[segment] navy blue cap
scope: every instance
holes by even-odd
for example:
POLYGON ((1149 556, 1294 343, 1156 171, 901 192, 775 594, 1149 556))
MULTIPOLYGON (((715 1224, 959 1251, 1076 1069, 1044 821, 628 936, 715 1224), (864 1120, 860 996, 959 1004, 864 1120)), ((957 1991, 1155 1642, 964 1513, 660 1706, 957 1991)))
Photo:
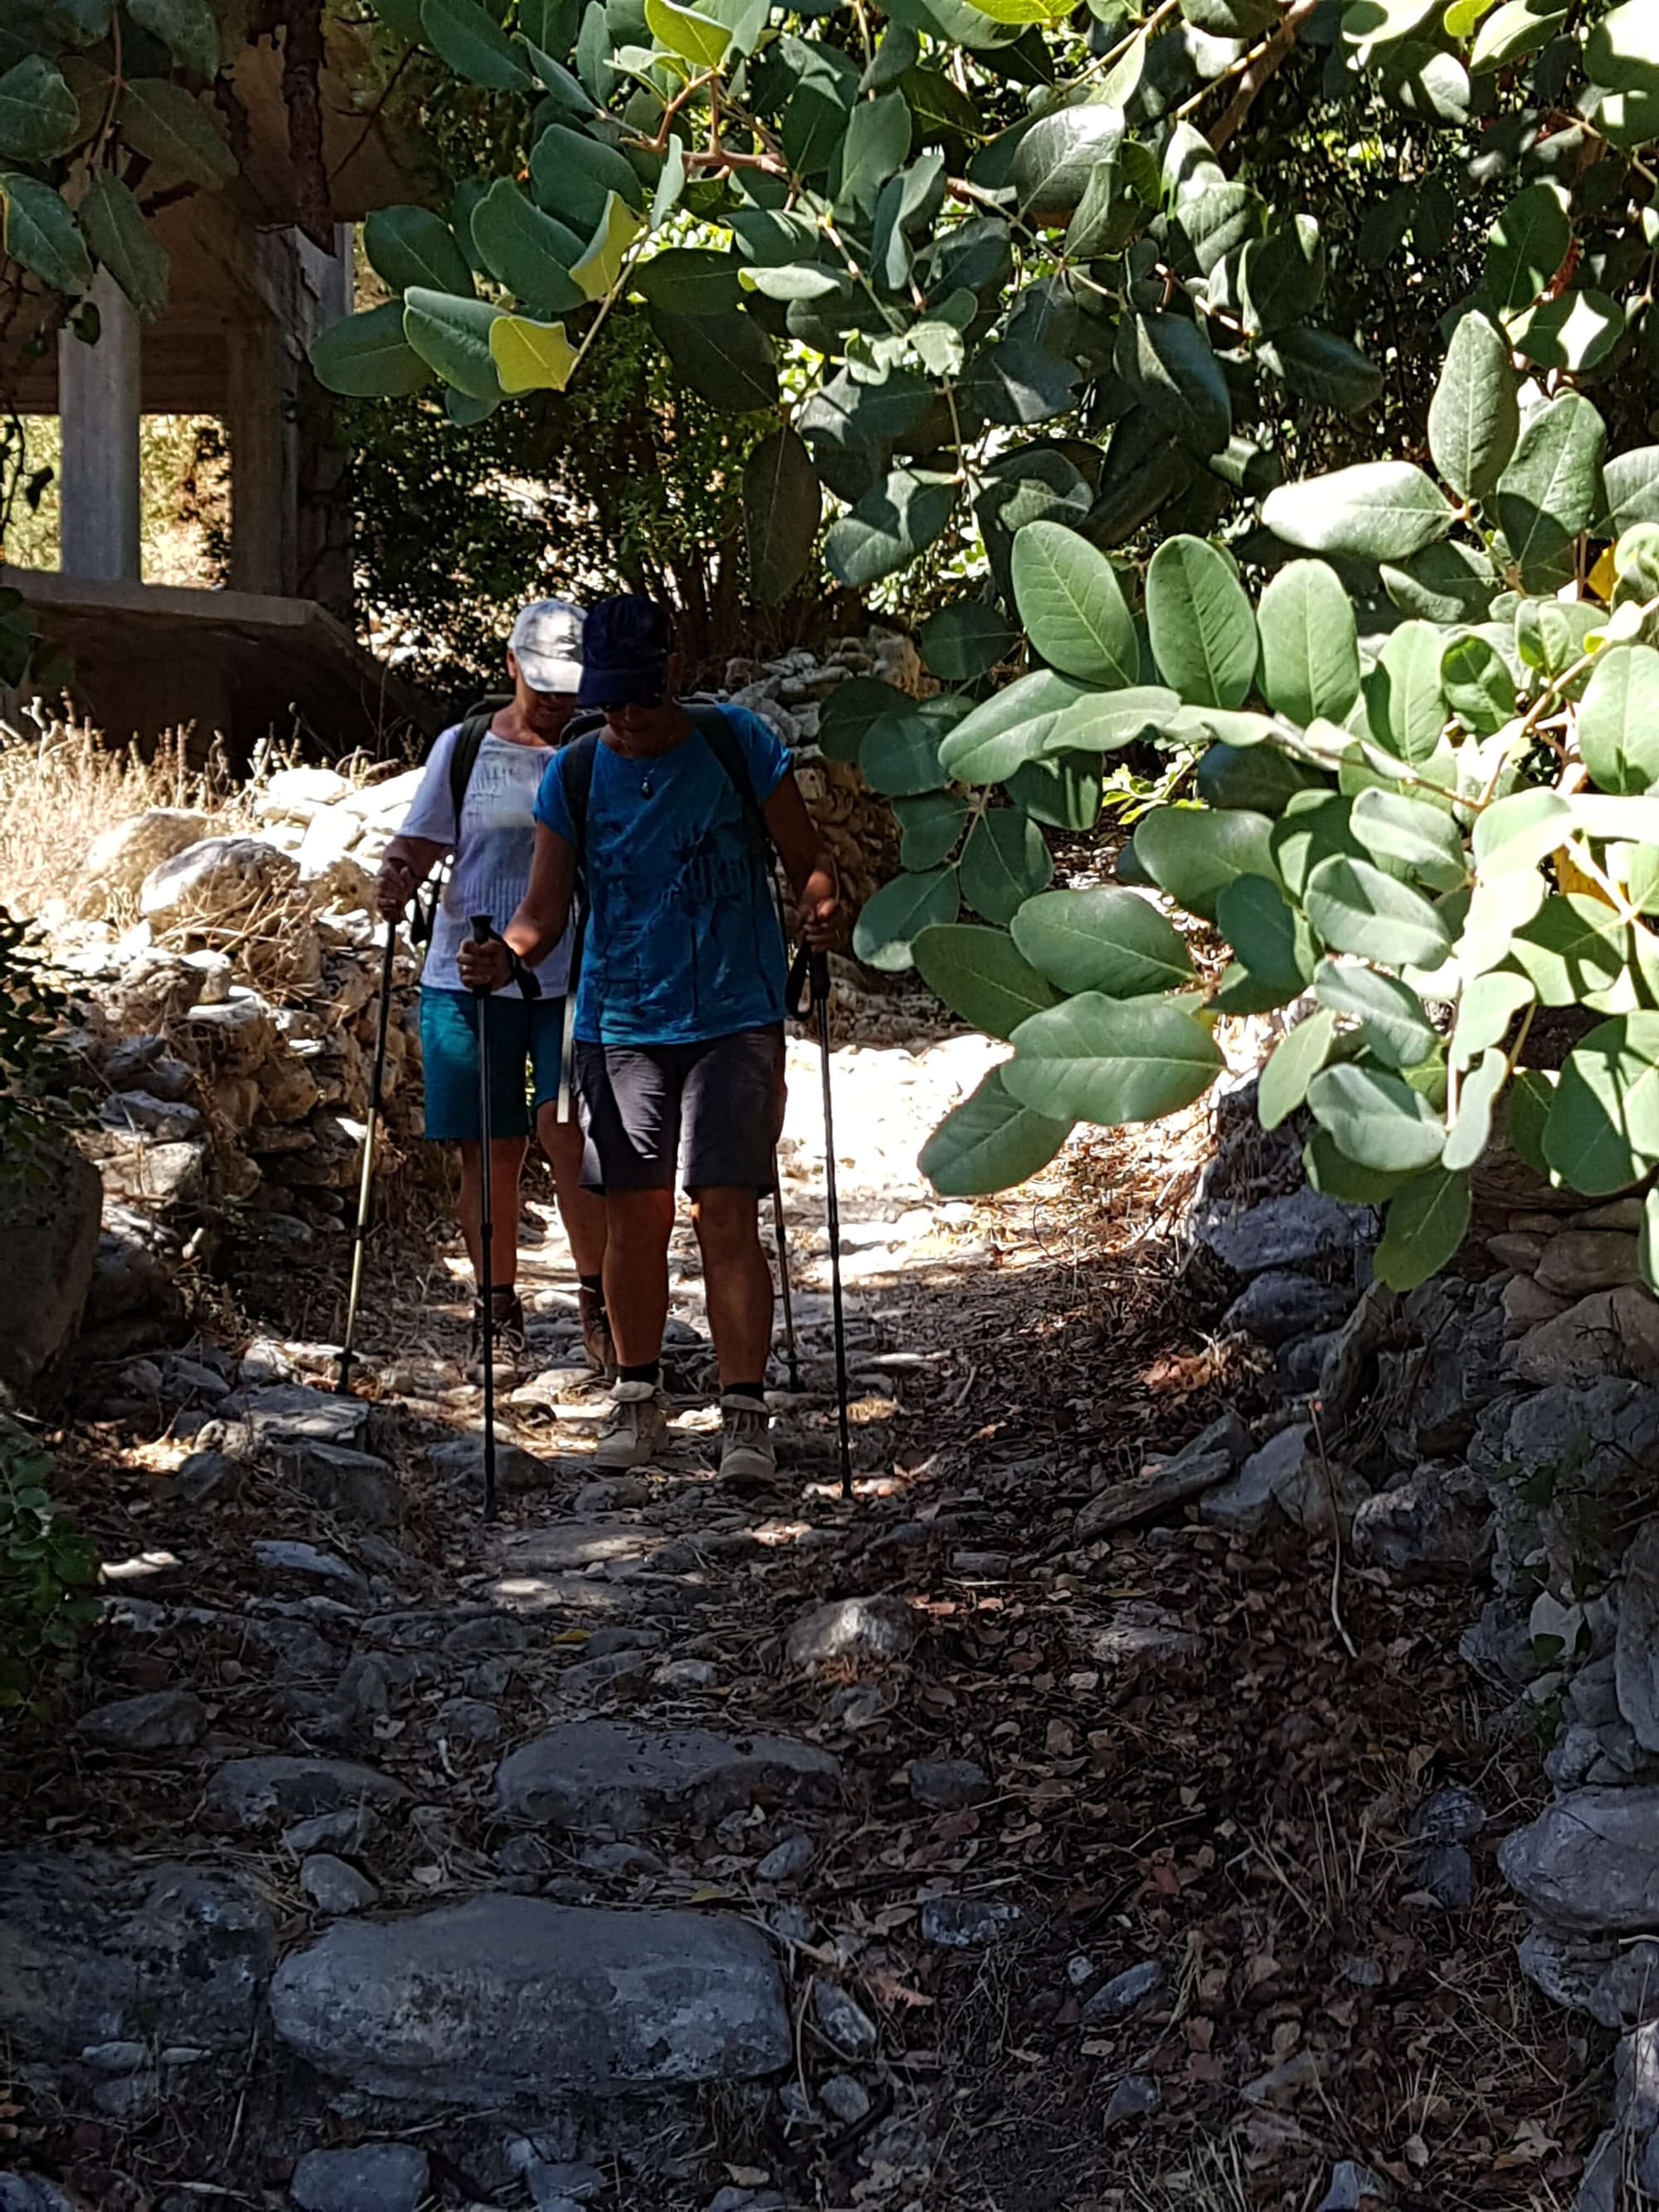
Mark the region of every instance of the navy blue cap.
POLYGON ((629 594, 600 599, 587 611, 583 629, 581 672, 578 698, 580 705, 601 708, 657 703, 663 696, 673 639, 667 610, 644 595, 629 594))

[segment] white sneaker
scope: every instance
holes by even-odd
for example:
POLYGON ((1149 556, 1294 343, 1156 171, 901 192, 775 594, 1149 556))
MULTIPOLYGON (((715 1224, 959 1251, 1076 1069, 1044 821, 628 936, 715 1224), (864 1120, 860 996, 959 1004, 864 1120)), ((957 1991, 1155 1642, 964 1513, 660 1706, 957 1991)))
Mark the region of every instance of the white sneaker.
POLYGON ((612 1387, 611 1410, 600 1430, 594 1455, 594 1465, 610 1470, 630 1470, 650 1463, 667 1430, 671 1408, 662 1389, 648 1382, 617 1380, 612 1387))
POLYGON ((769 1417, 764 1407, 748 1396, 727 1395, 721 1399, 722 1435, 720 1471, 721 1479, 742 1484, 769 1484, 776 1479, 776 1457, 769 1417))

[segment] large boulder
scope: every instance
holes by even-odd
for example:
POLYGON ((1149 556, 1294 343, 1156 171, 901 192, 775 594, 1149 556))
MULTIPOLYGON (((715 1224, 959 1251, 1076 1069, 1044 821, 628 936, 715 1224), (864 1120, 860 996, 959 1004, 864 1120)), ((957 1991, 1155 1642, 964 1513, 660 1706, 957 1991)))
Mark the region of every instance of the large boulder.
POLYGON ((0 1175, 0 1249, 6 1255, 0 1278, 0 1383, 26 1390, 69 1343, 79 1322, 92 1281, 99 1242, 102 1192, 99 1172, 75 1149, 38 1140, 15 1145, 0 1175))
POLYGON ((209 835, 212 827, 211 817, 191 809, 152 808, 115 824, 95 837, 84 854, 72 897, 77 912, 87 918, 101 918, 131 908, 147 877, 159 866, 209 835))
POLYGON ((317 1943, 285 1959, 270 1984, 270 2014, 278 2037, 321 2072, 368 2091, 422 2103, 486 2110, 548 2106, 562 2093, 764 2076, 790 2063, 793 2039, 775 1948, 759 1929, 732 1914, 572 1908, 518 1895, 488 1894, 410 1918, 337 1922, 317 1943))
POLYGON ((156 928, 229 927, 244 921, 258 908, 283 894, 298 878, 296 861, 265 841, 240 835, 204 838, 160 862, 144 878, 138 895, 141 914, 156 928))
POLYGON ((1500 1850, 1499 1864, 1507 1881, 1531 1908, 1557 1928, 1636 1936, 1659 1928, 1659 1784, 1626 1788, 1586 1788, 1573 1791, 1547 1808, 1535 1820, 1506 1838, 1500 1850))

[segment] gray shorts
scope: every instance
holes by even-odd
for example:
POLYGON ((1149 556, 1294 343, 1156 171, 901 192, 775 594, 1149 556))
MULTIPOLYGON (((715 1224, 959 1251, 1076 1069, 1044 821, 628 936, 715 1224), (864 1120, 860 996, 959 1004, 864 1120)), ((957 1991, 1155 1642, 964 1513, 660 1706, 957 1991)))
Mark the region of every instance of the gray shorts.
POLYGON ((770 1188, 784 1110, 786 1050, 781 1024, 741 1031, 699 1043, 613 1047, 579 1042, 576 1064, 586 1145, 582 1182, 590 1190, 672 1189, 683 1153, 683 1183, 688 1190, 712 1188, 770 1188))

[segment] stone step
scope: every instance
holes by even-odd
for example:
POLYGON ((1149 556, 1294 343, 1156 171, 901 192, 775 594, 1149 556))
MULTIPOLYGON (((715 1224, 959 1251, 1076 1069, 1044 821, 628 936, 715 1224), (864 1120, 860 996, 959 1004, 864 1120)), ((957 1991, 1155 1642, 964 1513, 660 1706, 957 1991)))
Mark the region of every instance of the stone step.
POLYGON ((495 1807, 502 1815, 579 1834, 601 1831, 631 1837, 695 1820, 707 1825, 763 1798, 811 1804, 833 1804, 842 1786, 840 1763, 830 1753, 790 1739, 761 1735, 726 1737, 702 1729, 659 1734, 606 1719, 568 1723, 520 1747, 501 1761, 495 1779, 495 1807))
POLYGON ((514 1895, 489 1894, 405 1919, 338 1922, 318 1942, 283 1960, 270 1984, 270 2014, 279 2038, 322 2073, 368 2092, 434 2106, 527 2111, 552 2107, 562 2093, 757 2078, 787 2066, 793 2049, 784 1985, 774 1946, 756 1926, 733 1915, 572 1907, 514 1895))

